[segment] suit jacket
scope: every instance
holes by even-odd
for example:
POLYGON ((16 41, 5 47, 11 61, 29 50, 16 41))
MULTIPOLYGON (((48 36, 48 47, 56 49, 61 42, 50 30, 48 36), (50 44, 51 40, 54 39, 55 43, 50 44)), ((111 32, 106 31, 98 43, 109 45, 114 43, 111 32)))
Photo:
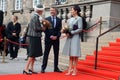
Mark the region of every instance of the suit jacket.
POLYGON ((41 25, 39 18, 39 15, 36 13, 34 13, 31 18, 30 23, 27 25, 29 26, 27 35, 33 37, 41 37, 42 28, 41 25))
MULTIPOLYGON (((59 40, 60 35, 61 37, 61 32, 60 32, 62 27, 62 23, 60 18, 56 17, 56 26, 55 27, 52 25, 52 28, 48 29, 45 30, 45 41, 51 41, 50 37, 51 35, 56 36, 57 36, 57 40, 59 40)), ((52 21, 51 16, 47 17, 46 20, 47 20, 52 24, 52 21)))
POLYGON ((9 22, 7 26, 7 31, 6 31, 8 39, 13 40, 19 39, 19 35, 21 31, 21 24, 19 23, 15 23, 17 24, 13 25, 13 22, 9 22), (16 33, 16 36, 13 36, 12 34, 13 32, 16 33))

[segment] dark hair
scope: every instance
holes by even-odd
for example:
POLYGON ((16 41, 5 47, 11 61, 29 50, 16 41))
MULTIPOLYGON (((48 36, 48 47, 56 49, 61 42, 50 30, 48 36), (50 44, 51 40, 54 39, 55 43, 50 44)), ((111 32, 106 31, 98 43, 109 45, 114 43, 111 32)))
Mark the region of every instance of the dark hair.
POLYGON ((49 7, 55 9, 56 13, 59 14, 59 12, 57 8, 53 6, 49 7))
POLYGON ((17 20, 18 20, 18 16, 14 15, 14 16, 16 19, 17 20))
POLYGON ((76 11, 77 11, 77 15, 80 16, 82 15, 80 15, 81 9, 78 5, 74 5, 72 8, 76 11))

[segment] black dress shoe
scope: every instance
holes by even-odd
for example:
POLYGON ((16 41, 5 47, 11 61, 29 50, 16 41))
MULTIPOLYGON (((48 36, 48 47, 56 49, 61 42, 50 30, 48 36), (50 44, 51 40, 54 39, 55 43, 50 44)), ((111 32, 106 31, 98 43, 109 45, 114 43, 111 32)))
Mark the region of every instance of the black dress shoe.
POLYGON ((29 68, 29 72, 33 74, 38 74, 38 73, 33 71, 30 69, 29 68))
POLYGON ((45 73, 45 70, 41 69, 41 73, 45 73))
POLYGON ((24 70, 23 69, 23 74, 30 75, 32 74, 28 72, 24 70))
POLYGON ((62 73, 62 71, 58 69, 56 70, 54 70, 54 72, 58 72, 62 73))

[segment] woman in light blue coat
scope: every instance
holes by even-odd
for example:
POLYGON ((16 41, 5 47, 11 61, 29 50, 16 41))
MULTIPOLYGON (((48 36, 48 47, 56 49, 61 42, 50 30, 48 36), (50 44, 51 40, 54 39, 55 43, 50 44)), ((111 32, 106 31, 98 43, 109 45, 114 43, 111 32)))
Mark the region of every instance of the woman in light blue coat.
POLYGON ((82 30, 82 17, 81 19, 79 12, 80 14, 80 10, 81 11, 79 6, 77 5, 76 5, 71 8, 71 12, 72 18, 71 17, 68 21, 69 32, 66 33, 67 38, 66 41, 66 42, 63 49, 63 54, 70 56, 69 59, 69 65, 68 72, 65 74, 68 75, 72 74, 73 76, 77 74, 76 71, 77 73, 76 65, 77 67, 78 57, 82 56, 81 55, 80 44, 80 35, 79 34, 82 30))

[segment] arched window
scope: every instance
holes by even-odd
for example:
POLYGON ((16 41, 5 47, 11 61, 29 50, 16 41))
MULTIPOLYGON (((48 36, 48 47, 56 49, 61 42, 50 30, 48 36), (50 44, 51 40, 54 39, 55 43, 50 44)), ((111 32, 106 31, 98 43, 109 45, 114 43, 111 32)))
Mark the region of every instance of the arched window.
POLYGON ((7 11, 7 1, 5 0, 0 0, 0 10, 4 11, 3 12, 7 11))
POLYGON ((15 0, 15 10, 22 10, 22 0, 15 0))
POLYGON ((33 0, 33 7, 34 9, 36 5, 39 4, 40 4, 40 0, 33 0))

